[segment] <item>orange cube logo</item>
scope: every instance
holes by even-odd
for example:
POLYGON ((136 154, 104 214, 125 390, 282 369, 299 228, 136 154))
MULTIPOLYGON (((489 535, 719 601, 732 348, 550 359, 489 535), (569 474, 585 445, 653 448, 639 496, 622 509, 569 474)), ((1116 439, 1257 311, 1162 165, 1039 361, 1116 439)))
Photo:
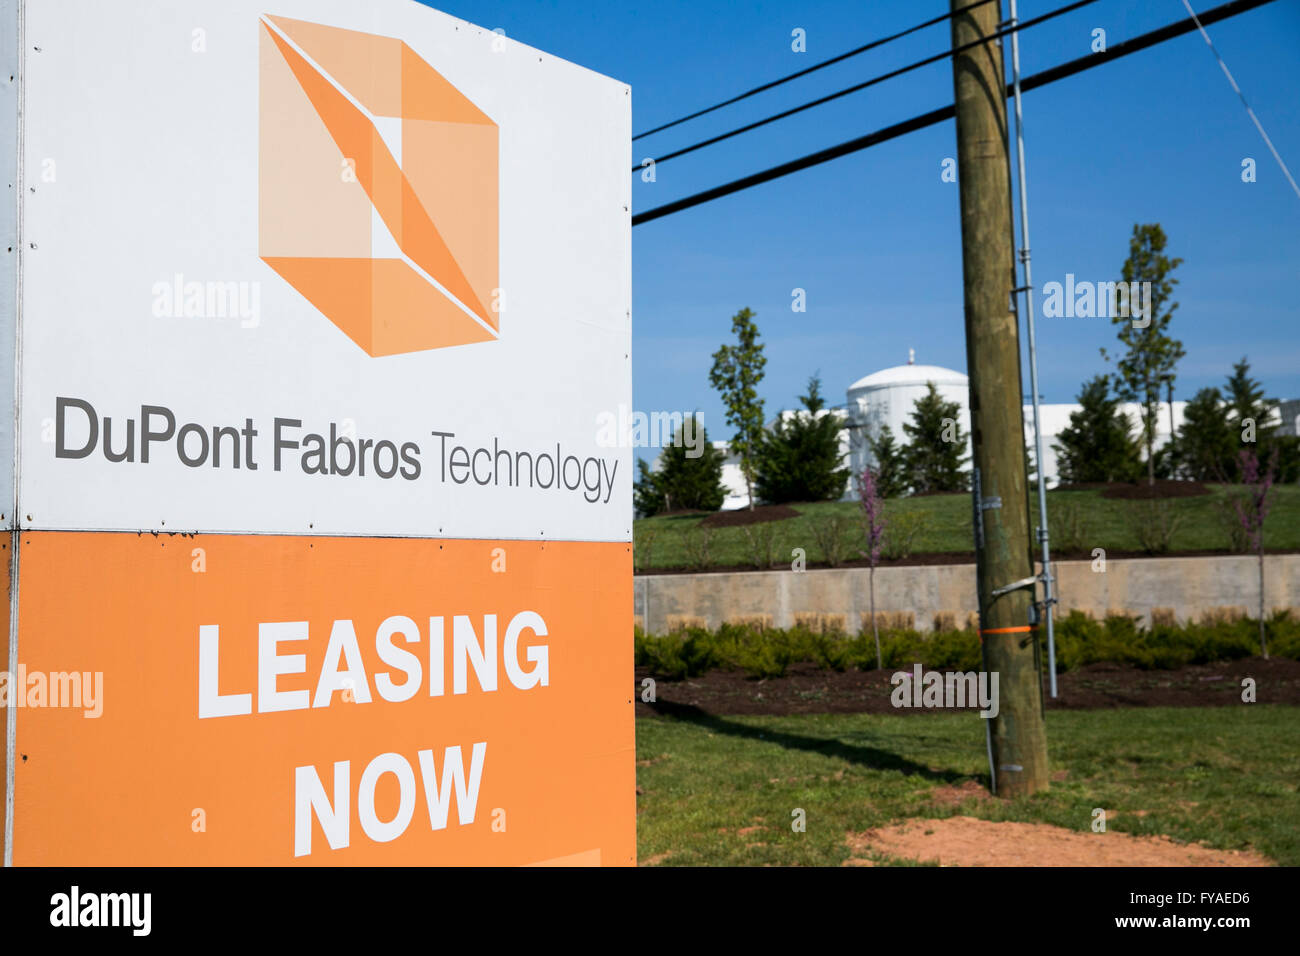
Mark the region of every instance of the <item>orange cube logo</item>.
POLYGON ((390 355, 492 340, 498 336, 498 126, 401 40, 268 15, 260 21, 260 257, 370 356, 390 355))

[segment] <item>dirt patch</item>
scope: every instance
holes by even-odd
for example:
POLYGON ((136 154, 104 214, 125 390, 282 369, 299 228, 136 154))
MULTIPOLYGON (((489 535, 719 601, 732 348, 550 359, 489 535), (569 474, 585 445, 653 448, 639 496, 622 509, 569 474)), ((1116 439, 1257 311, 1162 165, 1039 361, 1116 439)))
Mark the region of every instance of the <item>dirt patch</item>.
POLYGON ((992 799, 991 793, 984 787, 972 780, 967 780, 958 786, 944 785, 936 787, 930 794, 930 801, 934 806, 953 807, 959 806, 967 800, 972 798, 981 801, 992 799))
MULTIPOLYGON (((692 713, 775 715, 823 713, 888 713, 921 717, 943 711, 937 708, 894 708, 890 699, 894 669, 834 672, 808 663, 792 665, 783 678, 753 679, 740 672, 718 670, 680 681, 661 679, 643 667, 635 669, 634 688, 637 716, 668 715, 688 709, 692 713), (642 678, 656 677, 656 703, 640 701, 642 678)), ((1190 707, 1241 706, 1242 678, 1251 677, 1257 682, 1258 702, 1300 706, 1300 661, 1254 657, 1236 661, 1187 666, 1170 670, 1144 670, 1119 664, 1097 663, 1058 675, 1058 696, 1054 701, 1044 692, 1047 709, 1104 709, 1124 707, 1169 706, 1190 707)))
POLYGON ((1152 811, 1146 810, 1127 810, 1123 811, 1117 810, 1109 810, 1107 813, 1107 820, 1112 821, 1119 818, 1121 815, 1125 815, 1139 818, 1147 816, 1152 811))
POLYGON ((751 510, 747 508, 743 509, 720 511, 711 514, 701 522, 699 526, 713 528, 732 527, 778 521, 798 517, 800 513, 787 504, 757 506, 751 510))
POLYGON ((943 820, 919 819, 848 836, 846 840, 853 854, 850 864, 863 860, 868 852, 897 859, 961 866, 1068 866, 1131 867, 1194 866, 1232 867, 1273 865, 1269 859, 1252 851, 1220 850, 1178 843, 1164 836, 1135 836, 1110 830, 1103 833, 1079 832, 1047 824, 989 821, 963 816, 943 820))

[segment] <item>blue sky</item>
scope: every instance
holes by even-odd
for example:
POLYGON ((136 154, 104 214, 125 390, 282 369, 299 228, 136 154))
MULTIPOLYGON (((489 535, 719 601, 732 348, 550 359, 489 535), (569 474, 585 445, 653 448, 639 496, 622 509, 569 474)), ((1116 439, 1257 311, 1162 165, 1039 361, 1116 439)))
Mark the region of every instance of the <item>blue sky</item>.
MULTIPOLYGON (((744 305, 754 309, 769 359, 761 395, 771 410, 795 405, 809 375, 819 370, 829 399, 841 403, 849 383, 879 368, 902 363, 914 347, 918 362, 965 370, 957 185, 940 181, 942 160, 955 155, 955 125, 951 121, 633 229, 634 398, 637 409, 701 410, 712 438, 728 437, 721 404, 707 382, 712 351, 730 338, 730 316, 744 305), (792 289, 806 289, 807 312, 791 311, 792 289)), ((1134 222, 1161 222, 1170 239, 1168 253, 1182 257, 1173 332, 1185 345, 1174 397, 1186 399, 1200 386, 1219 385, 1244 354, 1271 397, 1300 398, 1300 204, 1202 39, 1193 33, 1024 95, 1034 278, 1039 288, 1070 273, 1095 281, 1117 279, 1134 222), (1257 182, 1242 183, 1240 165, 1247 156, 1257 161, 1257 182)), ((946 11, 946 2, 656 0, 648 5, 560 0, 434 0, 439 9, 626 82, 633 87, 633 129, 638 132, 946 11), (806 31, 807 53, 791 51, 793 29, 806 31)), ((641 211, 952 102, 951 65, 942 62, 660 166, 655 183, 634 182, 634 211, 641 211)), ((1300 1, 1280 0, 1207 29, 1291 172, 1300 179, 1300 1)), ((943 24, 633 145, 636 159, 663 153, 943 50, 950 40, 943 24)), ((1186 16, 1181 0, 1102 1, 1025 31, 1020 44, 1024 75, 1090 52, 1093 29, 1104 28, 1108 45, 1186 16)), ((1107 368, 1097 350, 1116 343, 1109 319, 1042 318, 1039 296, 1040 392, 1048 402, 1072 402, 1083 380, 1107 368)), ((1019 15, 1025 20, 1063 5, 1065 0, 1023 0, 1019 15)), ((1192 0, 1199 13, 1215 4, 1192 0)))

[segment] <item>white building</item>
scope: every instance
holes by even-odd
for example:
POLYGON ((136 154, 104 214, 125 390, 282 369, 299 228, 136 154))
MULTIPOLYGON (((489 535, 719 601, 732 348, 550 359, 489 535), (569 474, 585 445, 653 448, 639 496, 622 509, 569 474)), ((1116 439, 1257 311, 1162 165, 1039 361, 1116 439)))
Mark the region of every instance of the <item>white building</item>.
POLYGON ((1278 413, 1279 435, 1294 436, 1300 435, 1300 400, 1288 400, 1280 403, 1278 407, 1278 413))
MULTIPOLYGON (((876 371, 853 383, 847 390, 845 405, 826 412, 839 415, 845 422, 840 444, 853 477, 869 464, 875 465, 870 446, 887 424, 899 446, 908 442, 902 425, 910 420, 917 399, 925 395, 931 382, 944 400, 958 405, 958 422, 967 439, 967 455, 970 455, 969 387, 967 374, 938 366, 914 364, 914 351, 907 364, 876 371)), ((1043 471, 1049 488, 1058 483, 1057 454, 1053 446, 1058 435, 1069 426, 1070 414, 1082 408, 1077 404, 1052 403, 1039 405, 1044 437, 1043 471)), ((723 467, 723 481, 729 491, 723 509, 748 507, 749 499, 738 459, 729 454, 723 467)), ((1171 416, 1169 403, 1160 403, 1154 446, 1159 449, 1169 441, 1172 429, 1181 428, 1186 402, 1174 401, 1171 416)), ((1033 454, 1033 405, 1025 404, 1023 409, 1026 445, 1033 454)), ((1140 405, 1124 402, 1119 408, 1128 416, 1136 434, 1140 424, 1140 405)), ((857 500, 854 477, 850 479, 844 500, 857 500)), ((715 447, 725 451, 727 442, 714 442, 715 447)), ((796 414, 785 410, 781 416, 796 414)))

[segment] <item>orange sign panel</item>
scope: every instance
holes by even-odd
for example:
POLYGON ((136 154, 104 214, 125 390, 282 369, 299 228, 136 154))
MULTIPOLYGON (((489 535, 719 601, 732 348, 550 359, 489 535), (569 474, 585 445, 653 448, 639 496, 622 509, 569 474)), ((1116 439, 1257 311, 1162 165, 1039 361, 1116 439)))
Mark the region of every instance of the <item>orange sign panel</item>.
POLYGON ((281 865, 632 864, 635 858, 632 666, 625 611, 632 601, 629 544, 598 543, 36 532, 22 535, 19 593, 20 670, 0 690, 16 714, 13 862, 18 865, 281 865))

